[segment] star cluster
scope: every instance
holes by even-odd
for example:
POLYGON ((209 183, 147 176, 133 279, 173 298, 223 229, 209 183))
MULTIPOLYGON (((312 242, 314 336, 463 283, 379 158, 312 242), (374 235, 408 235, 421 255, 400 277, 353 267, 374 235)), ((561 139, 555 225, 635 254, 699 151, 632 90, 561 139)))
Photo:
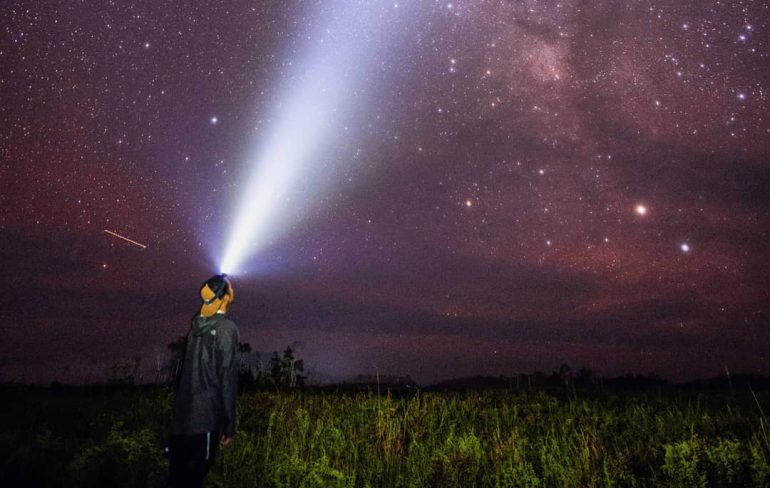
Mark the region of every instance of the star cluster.
MULTIPOLYGON (((565 362, 611 374, 654 371, 678 379, 734 371, 770 373, 768 303, 769 154, 770 7, 763 1, 514 1, 371 3, 371 21, 386 24, 362 76, 368 84, 347 94, 359 112, 328 121, 335 135, 328 143, 338 168, 309 211, 260 258, 261 272, 239 279, 234 315, 244 337, 259 350, 273 350, 299 340, 316 376, 331 378, 379 369, 427 381, 449 376, 552 369, 565 362)), ((4 377, 39 377, 53 365, 71 365, 73 377, 114 357, 151 356, 181 332, 196 305, 196 286, 212 272, 211 248, 220 245, 241 184, 250 142, 270 129, 283 89, 303 61, 303 47, 326 41, 306 34, 342 5, 336 2, 256 2, 242 0, 175 5, 152 2, 12 2, 3 9, 0 48, 1 261, 12 292, 0 314, 7 340, 1 348, 4 377), (132 248, 104 233, 105 228, 147 244, 147 249, 132 248)))

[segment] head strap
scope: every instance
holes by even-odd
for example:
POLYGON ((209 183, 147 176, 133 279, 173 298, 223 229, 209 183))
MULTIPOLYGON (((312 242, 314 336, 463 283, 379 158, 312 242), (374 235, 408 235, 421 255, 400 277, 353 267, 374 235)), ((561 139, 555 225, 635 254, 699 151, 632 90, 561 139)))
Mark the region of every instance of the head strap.
POLYGON ((203 300, 204 304, 208 305, 212 304, 215 300, 223 298, 227 291, 228 285, 226 280, 227 274, 222 273, 208 280, 205 285, 212 289, 214 295, 211 299, 207 300, 203 300), (216 277, 220 278, 215 289, 211 287, 210 282, 216 277))

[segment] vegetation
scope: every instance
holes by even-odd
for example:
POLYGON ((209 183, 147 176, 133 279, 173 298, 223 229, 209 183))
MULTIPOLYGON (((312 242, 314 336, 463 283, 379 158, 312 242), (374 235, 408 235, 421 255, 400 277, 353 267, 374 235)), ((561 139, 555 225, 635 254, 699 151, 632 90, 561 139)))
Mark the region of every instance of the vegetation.
MULTIPOLYGON (((499 486, 770 486, 770 448, 767 422, 759 405, 768 406, 769 392, 708 392, 664 387, 613 392, 573 388, 451 392, 416 392, 400 395, 372 392, 346 393, 331 389, 253 392, 239 396, 239 434, 220 454, 208 478, 208 486, 234 487, 499 486)), ((81 388, 4 387, 1 398, 0 477, 6 486, 163 486, 168 464, 162 455, 174 398, 173 387, 114 386, 81 388)))
MULTIPOLYGON (((281 356, 276 350, 272 354, 268 364, 263 364, 261 360, 261 353, 252 350, 250 343, 238 343, 240 364, 239 369, 239 383, 241 391, 258 389, 271 388, 278 390, 286 390, 304 386, 307 377, 303 375, 304 371, 304 361, 295 356, 295 346, 288 345, 281 356)), ((170 355, 159 377, 164 377, 167 384, 177 384, 181 376, 182 366, 186 344, 187 336, 180 336, 167 345, 170 355)), ((135 358, 135 368, 131 370, 131 364, 114 366, 112 376, 109 382, 113 384, 132 385, 141 358, 135 358), (115 378, 121 371, 124 376, 115 378)))

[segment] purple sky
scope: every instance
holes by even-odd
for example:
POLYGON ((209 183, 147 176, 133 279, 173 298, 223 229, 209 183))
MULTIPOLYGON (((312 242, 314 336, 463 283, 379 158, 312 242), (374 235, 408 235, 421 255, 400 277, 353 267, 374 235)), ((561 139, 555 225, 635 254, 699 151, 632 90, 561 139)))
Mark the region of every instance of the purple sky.
MULTIPOLYGON (((506 2, 375 2, 361 11, 385 33, 358 47, 372 58, 356 74, 367 82, 349 93, 357 112, 329 121, 334 134, 318 164, 338 167, 325 190, 307 193, 308 212, 251 263, 251 272, 235 279, 234 317, 243 338, 259 351, 273 351, 295 342, 314 379, 344 378, 360 373, 410 374, 421 383, 456 376, 556 370, 562 362, 610 375, 653 371, 676 380, 716 375, 725 371, 770 374, 770 160, 768 3, 758 2, 521 0, 506 2)), ((317 40, 308 36, 345 2, 160 2, 9 2, 0 13, 0 265, 6 274, 0 318, 0 380, 92 380, 138 355, 148 376, 170 340, 184 333, 198 305, 198 285, 213 273, 250 160, 247 153, 279 113, 284 90, 317 40), (148 246, 145 250, 104 233, 106 228, 148 246)))

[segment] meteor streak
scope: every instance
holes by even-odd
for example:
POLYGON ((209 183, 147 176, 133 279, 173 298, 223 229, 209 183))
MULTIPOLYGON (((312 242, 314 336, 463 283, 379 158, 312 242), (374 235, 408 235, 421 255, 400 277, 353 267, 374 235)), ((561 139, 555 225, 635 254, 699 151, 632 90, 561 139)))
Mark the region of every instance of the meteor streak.
POLYGON ((142 249, 146 249, 148 247, 147 246, 138 242, 116 233, 106 229, 104 229, 104 232, 112 236, 116 237, 125 241, 142 249))

